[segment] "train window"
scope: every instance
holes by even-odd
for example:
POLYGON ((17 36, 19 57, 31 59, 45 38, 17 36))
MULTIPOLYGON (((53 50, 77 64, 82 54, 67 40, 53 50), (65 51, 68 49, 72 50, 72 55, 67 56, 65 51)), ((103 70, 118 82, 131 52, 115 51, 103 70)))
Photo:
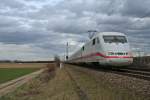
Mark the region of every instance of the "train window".
POLYGON ((107 43, 127 43, 127 40, 125 36, 114 36, 108 35, 110 36, 103 36, 103 38, 106 44, 107 43))
POLYGON ((112 52, 108 52, 108 55, 114 55, 116 53, 112 52))
POLYGON ((91 44, 95 45, 95 39, 93 39, 93 43, 91 44))

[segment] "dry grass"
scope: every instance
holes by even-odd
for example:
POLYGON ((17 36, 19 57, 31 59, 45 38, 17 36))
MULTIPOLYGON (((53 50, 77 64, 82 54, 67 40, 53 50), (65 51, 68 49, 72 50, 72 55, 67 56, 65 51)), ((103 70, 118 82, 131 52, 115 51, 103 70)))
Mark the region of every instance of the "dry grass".
MULTIPOLYGON (((21 87, 14 92, 7 95, 1 98, 0 100, 81 100, 81 99, 77 92, 77 89, 71 78, 68 75, 68 74, 64 68, 60 69, 53 64, 49 64, 48 66, 47 64, 47 70, 43 73, 37 78, 21 87)), ((112 88, 110 84, 103 80, 98 80, 94 78, 93 77, 92 75, 88 74, 85 73, 80 70, 74 68, 70 68, 70 67, 66 69, 70 72, 72 77, 77 81, 82 90, 88 95, 89 99, 90 100, 143 100, 142 98, 133 94, 129 91, 116 89, 112 88)))
POLYGON ((41 74, 40 77, 39 77, 28 83, 19 88, 14 92, 6 95, 7 96, 3 96, 0 100, 79 100, 79 98, 74 87, 70 78, 67 74, 64 69, 61 69, 61 70, 55 67, 53 67, 50 65, 48 65, 48 70, 41 74))

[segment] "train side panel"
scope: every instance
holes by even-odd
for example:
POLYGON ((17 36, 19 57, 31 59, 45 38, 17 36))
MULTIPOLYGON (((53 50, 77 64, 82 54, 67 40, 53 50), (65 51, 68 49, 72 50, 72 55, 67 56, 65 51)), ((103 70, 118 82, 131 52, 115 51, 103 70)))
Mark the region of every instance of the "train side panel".
POLYGON ((122 38, 122 37, 126 38, 126 36, 124 34, 115 32, 106 32, 98 34, 95 36, 79 50, 74 54, 70 57, 69 61, 71 62, 78 63, 91 63, 96 62, 102 65, 109 65, 122 66, 131 64, 133 61, 133 60, 132 56, 130 52, 131 52, 128 42, 122 43, 120 41, 117 43, 111 42, 113 43, 108 43, 104 40, 104 36, 109 37, 108 39, 113 37, 117 37, 117 36, 122 38), (114 55, 110 55, 111 52, 114 55))

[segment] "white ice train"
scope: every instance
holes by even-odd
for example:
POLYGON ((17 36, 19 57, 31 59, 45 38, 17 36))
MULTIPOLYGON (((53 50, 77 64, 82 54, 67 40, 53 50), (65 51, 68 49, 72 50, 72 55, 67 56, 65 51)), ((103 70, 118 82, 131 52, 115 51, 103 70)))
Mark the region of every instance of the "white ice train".
POLYGON ((83 45, 81 49, 76 52, 71 56, 69 57, 68 61, 71 63, 96 63, 102 65, 122 66, 126 66, 132 64, 133 60, 132 53, 128 42, 127 37, 125 34, 117 32, 102 32, 94 35, 88 42, 83 45))

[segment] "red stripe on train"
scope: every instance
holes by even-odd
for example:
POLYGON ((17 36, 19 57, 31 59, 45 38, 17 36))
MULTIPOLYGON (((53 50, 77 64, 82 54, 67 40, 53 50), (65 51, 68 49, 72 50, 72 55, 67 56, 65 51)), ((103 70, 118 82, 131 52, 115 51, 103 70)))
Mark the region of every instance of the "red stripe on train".
POLYGON ((131 56, 107 56, 101 53, 97 52, 98 53, 94 53, 80 57, 72 59, 75 60, 87 58, 95 56, 99 56, 105 58, 134 58, 131 56))
POLYGON ((99 56, 106 58, 133 58, 130 56, 108 56, 104 55, 101 53, 97 53, 94 55, 99 56))

